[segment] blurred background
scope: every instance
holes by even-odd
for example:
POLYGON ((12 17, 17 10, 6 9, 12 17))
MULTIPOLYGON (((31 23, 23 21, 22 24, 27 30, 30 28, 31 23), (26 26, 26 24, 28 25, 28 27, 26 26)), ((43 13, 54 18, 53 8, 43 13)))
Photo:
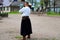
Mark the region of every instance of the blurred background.
POLYGON ((51 13, 56 13, 60 14, 60 0, 0 0, 0 10, 1 14, 3 12, 16 12, 17 13, 19 9, 21 9, 23 7, 23 3, 26 1, 29 2, 29 3, 31 6, 32 11, 35 12, 51 12, 49 13, 53 12, 51 13))

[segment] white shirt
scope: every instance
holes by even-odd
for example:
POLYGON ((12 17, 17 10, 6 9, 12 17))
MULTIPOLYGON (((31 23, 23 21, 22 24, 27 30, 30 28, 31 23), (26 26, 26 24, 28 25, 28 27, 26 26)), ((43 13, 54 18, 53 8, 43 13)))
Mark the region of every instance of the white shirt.
POLYGON ((24 7, 18 11, 23 14, 21 15, 23 16, 29 16, 31 11, 29 7, 24 7))

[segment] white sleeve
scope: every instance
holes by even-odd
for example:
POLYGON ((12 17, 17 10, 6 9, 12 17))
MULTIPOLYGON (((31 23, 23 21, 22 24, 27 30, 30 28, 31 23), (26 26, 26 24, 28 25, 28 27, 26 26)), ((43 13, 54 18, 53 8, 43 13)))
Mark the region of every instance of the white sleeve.
POLYGON ((23 8, 18 11, 22 13, 24 12, 24 6, 23 8))

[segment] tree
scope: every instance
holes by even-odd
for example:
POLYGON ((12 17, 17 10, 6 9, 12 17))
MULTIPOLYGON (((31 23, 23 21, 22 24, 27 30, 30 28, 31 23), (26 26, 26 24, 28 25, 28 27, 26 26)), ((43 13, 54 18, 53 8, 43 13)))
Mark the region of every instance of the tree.
POLYGON ((42 9, 42 11, 45 6, 45 9, 43 10, 47 11, 45 10, 49 7, 47 6, 51 4, 50 3, 49 1, 51 0, 41 0, 40 3, 42 9))
POLYGON ((50 6, 51 6, 50 4, 50 0, 44 0, 45 7, 45 11, 47 8, 49 12, 50 10, 50 6), (49 7, 48 8, 48 6, 49 6, 49 7))
POLYGON ((40 2, 41 8, 42 13, 43 12, 44 2, 44 0, 41 0, 40 2))
POLYGON ((44 0, 45 8, 46 9, 47 9, 49 1, 50 0, 44 0))

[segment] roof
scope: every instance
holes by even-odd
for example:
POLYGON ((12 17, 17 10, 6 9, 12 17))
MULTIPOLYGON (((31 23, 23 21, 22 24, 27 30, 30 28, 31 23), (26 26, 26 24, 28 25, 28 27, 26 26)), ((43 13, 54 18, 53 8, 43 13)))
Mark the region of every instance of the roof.
POLYGON ((0 6, 2 4, 3 0, 0 0, 0 6))
MULTIPOLYGON (((3 4, 2 2, 3 6, 3 7, 10 6, 11 2, 8 1, 10 0, 3 0, 3 4)), ((0 7, 2 7, 1 4, 0 7)))
MULTIPOLYGON (((16 1, 12 2, 14 1, 10 2, 8 1, 10 0, 3 0, 3 7, 10 6, 19 6, 20 5, 20 1, 16 1)), ((1 4, 0 7, 2 7, 1 4)))
POLYGON ((15 1, 11 3, 10 6, 20 6, 20 2, 18 0, 17 2, 15 1))

